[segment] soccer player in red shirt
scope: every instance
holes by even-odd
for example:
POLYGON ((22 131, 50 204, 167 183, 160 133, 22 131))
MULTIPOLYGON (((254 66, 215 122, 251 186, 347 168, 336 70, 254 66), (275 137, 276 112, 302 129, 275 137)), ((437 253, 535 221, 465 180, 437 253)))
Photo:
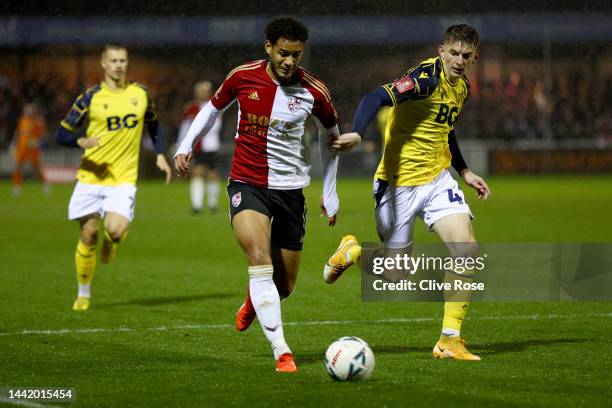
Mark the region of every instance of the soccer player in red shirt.
MULTIPOLYGON (((194 148, 194 154, 191 172, 189 191, 192 209, 193 214, 199 214, 202 210, 205 189, 209 209, 212 213, 216 212, 218 205, 219 189, 219 173, 217 169, 218 157, 218 151, 220 147, 220 137, 222 125, 222 118, 219 116, 213 126, 194 148)), ((213 92, 212 84, 208 81, 200 81, 194 87, 194 101, 185 109, 184 118, 179 130, 178 143, 180 144, 185 136, 195 117, 203 106, 210 100, 213 92)))
POLYGON ((271 344, 276 362, 276 372, 297 372, 292 353, 285 340, 282 323, 280 301, 289 296, 295 285, 305 229, 306 208, 302 189, 310 183, 310 147, 304 131, 306 120, 312 116, 319 129, 324 183, 321 209, 329 217, 329 225, 335 224, 339 203, 336 190, 337 152, 350 150, 361 142, 358 135, 339 136, 336 113, 328 90, 322 81, 299 66, 308 36, 308 28, 291 17, 274 18, 266 27, 265 49, 269 59, 250 62, 236 68, 230 72, 209 103, 201 109, 175 155, 175 166, 180 177, 188 174, 194 143, 212 127, 216 118, 235 101, 239 103, 238 126, 228 188, 231 220, 235 236, 248 260, 249 288, 246 300, 237 313, 236 324, 239 331, 246 330, 257 315, 264 333, 271 344))

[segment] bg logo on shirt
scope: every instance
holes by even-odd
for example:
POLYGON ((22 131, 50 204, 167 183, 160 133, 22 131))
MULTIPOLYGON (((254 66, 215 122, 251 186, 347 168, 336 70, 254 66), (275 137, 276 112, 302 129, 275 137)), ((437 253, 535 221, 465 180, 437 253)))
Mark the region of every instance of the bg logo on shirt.
POLYGON ((109 131, 113 131, 121 129, 122 127, 127 128, 134 128, 138 124, 138 120, 136 114, 128 114, 122 118, 118 116, 111 116, 107 118, 107 128, 109 131))
POLYGON ((443 103, 440 106, 438 114, 434 120, 438 123, 443 124, 447 122, 449 126, 453 126, 457 119, 458 112, 460 108, 456 107, 449 108, 449 106, 443 103))

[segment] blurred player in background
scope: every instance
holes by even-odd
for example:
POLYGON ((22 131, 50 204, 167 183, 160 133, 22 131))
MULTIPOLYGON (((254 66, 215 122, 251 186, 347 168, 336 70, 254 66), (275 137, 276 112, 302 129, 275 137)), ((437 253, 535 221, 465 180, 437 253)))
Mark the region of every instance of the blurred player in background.
POLYGON ((46 127, 44 119, 38 112, 37 107, 33 104, 29 103, 24 105, 22 115, 18 121, 17 128, 15 133, 16 161, 15 169, 12 176, 13 182, 13 191, 15 195, 21 194, 23 166, 29 161, 37 178, 43 185, 45 192, 49 192, 49 186, 46 181, 42 168, 41 157, 41 146, 42 140, 46 133, 46 127))
MULTIPOLYGON (((201 213, 203 206, 204 193, 206 189, 208 209, 212 212, 216 212, 218 205, 219 189, 219 174, 217 170, 218 159, 217 155, 220 145, 220 135, 222 124, 222 117, 220 116, 204 138, 199 141, 194 148, 193 166, 190 171, 190 198, 193 213, 201 213)), ((198 82, 194 87, 194 93, 195 101, 187 107, 185 114, 185 118, 181 124, 177 143, 180 145, 193 121, 200 110, 210 99, 212 95, 212 84, 208 81, 198 82)))
POLYGON ((96 248, 100 219, 104 217, 104 236, 101 254, 101 263, 107 263, 115 258, 118 243, 126 236, 129 223, 133 219, 138 171, 138 161, 143 130, 146 124, 157 154, 156 166, 166 174, 166 184, 171 180, 171 170, 163 153, 162 141, 158 134, 159 126, 154 103, 143 86, 126 80, 128 64, 128 53, 126 47, 120 44, 108 44, 102 53, 101 64, 105 76, 102 82, 90 88, 78 97, 55 133, 59 144, 84 148, 84 152, 77 175, 77 182, 69 204, 69 219, 80 221, 80 237, 76 247, 75 260, 78 285, 78 295, 72 309, 79 311, 87 310, 90 304, 91 286, 96 264, 96 248))
MULTIPOLYGON (((409 251, 412 244, 413 228, 417 214, 449 247, 453 256, 470 256, 475 245, 451 245, 455 243, 476 243, 471 222, 472 215, 463 193, 447 169, 451 164, 468 185, 475 189, 479 198, 487 199, 491 192, 484 180, 469 169, 462 156, 454 130, 454 124, 470 93, 467 75, 478 57, 479 36, 475 29, 466 25, 455 25, 447 29, 437 57, 426 60, 406 73, 402 78, 378 88, 363 98, 355 114, 352 130, 358 135, 363 134, 382 106, 392 106, 385 132, 383 156, 376 172, 374 185, 375 215, 378 234, 388 249, 409 251)), ((461 326, 468 306, 468 302, 446 302, 441 336, 433 350, 434 357, 467 360, 481 360, 467 350, 460 335, 461 326)), ((338 249, 329 259, 324 268, 324 280, 331 284, 352 264, 359 262, 361 248, 353 235, 343 237, 338 249)))
POLYGON ((187 176, 196 138, 206 135, 218 116, 236 100, 239 104, 238 130, 235 139, 235 148, 227 191, 229 196, 231 221, 235 236, 248 261, 249 286, 247 297, 236 316, 236 328, 241 331, 246 330, 257 315, 265 335, 271 344, 278 372, 296 372, 297 368, 292 353, 285 340, 281 315, 281 299, 287 298, 293 290, 297 277, 306 220, 305 200, 301 190, 310 183, 309 147, 305 136, 305 121, 311 116, 318 126, 324 183, 321 209, 329 218, 329 225, 334 225, 339 204, 336 189, 337 151, 349 150, 359 143, 360 137, 354 134, 338 137, 337 116, 328 91, 323 82, 299 66, 308 36, 308 29, 300 22, 292 18, 276 18, 269 23, 265 31, 265 50, 270 59, 249 62, 232 70, 211 100, 197 115, 175 156, 175 165, 179 175, 187 176))

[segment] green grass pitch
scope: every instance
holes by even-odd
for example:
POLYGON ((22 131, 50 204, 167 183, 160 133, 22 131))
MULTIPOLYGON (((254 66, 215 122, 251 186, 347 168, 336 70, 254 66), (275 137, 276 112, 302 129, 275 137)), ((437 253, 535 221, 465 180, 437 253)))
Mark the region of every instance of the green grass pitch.
MULTIPOLYGON (((226 195, 217 214, 190 215, 186 182, 175 182, 168 186, 153 181, 141 182, 137 196, 136 217, 113 265, 99 265, 93 284, 92 308, 85 314, 70 310, 76 292, 73 257, 79 227, 65 218, 72 186, 58 186, 46 197, 37 184, 26 184, 22 195, 13 198, 9 182, 0 183, 0 387, 74 387, 77 407, 228 406, 372 406, 483 407, 610 406, 612 303, 474 303, 462 329, 472 351, 482 356, 482 362, 435 361, 430 354, 441 327, 441 303, 361 303, 357 268, 331 286, 322 281, 322 265, 343 234, 354 233, 364 240, 376 241, 369 179, 339 180, 341 211, 337 226, 330 229, 318 215, 319 182, 305 190, 310 211, 299 279, 294 295, 282 304, 286 337, 301 371, 294 376, 275 373, 270 349, 257 323, 243 334, 233 328, 234 312, 242 302, 247 283, 246 262, 229 228, 226 195), (338 383, 330 379, 323 366, 324 351, 335 338, 351 334, 368 340, 377 358, 373 379, 362 383, 338 383)), ((612 241, 611 177, 533 177, 489 178, 494 196, 484 203, 469 195, 477 240, 484 241, 612 241)), ((419 223, 414 233, 417 241, 433 241, 437 239, 419 223)), ((35 402, 46 406, 63 404, 35 402)))

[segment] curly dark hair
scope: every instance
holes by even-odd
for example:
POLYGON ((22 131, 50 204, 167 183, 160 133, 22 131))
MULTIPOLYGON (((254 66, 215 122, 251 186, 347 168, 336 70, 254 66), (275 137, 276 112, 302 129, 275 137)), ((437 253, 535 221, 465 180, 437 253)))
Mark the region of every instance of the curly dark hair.
POLYGON ((477 31, 472 27, 466 24, 460 24, 448 27, 444 35, 443 40, 443 44, 460 42, 471 45, 475 48, 478 48, 479 44, 479 35, 477 31))
POLYGON ((272 44, 276 44, 279 38, 284 38, 291 41, 299 41, 304 42, 308 39, 309 33, 308 28, 303 23, 292 17, 276 17, 269 22, 265 29, 265 38, 272 44))

